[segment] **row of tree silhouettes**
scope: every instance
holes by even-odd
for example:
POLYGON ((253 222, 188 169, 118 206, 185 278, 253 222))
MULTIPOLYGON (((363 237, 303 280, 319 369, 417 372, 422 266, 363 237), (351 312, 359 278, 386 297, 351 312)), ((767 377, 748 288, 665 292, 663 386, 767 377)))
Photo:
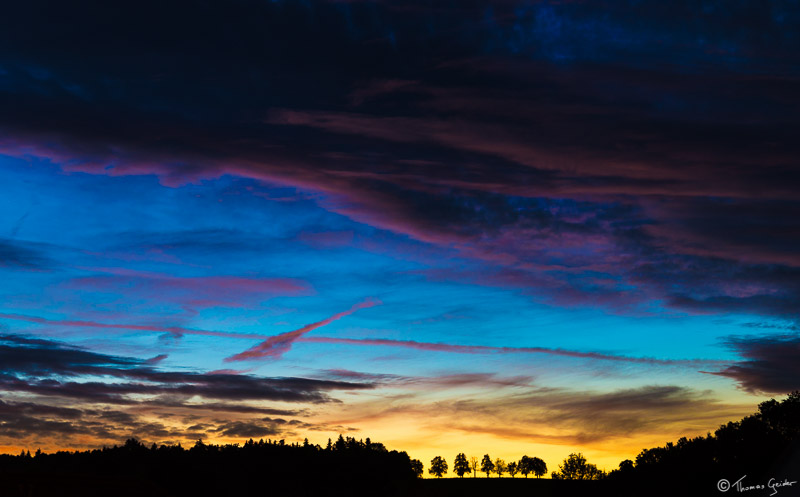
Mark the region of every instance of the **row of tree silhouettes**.
MULTIPOLYGON (((493 473, 499 478, 508 473, 513 479, 518 473, 527 478, 530 473, 539 478, 547 473, 547 466, 544 460, 537 457, 522 456, 519 461, 506 462, 500 458, 493 459, 486 453, 480 461, 475 456, 468 459, 464 453, 458 453, 454 460, 453 472, 462 478, 466 474, 472 473, 474 479, 477 475, 478 469, 488 477, 493 473)), ((569 455, 559 467, 559 470, 551 473, 552 479, 577 480, 598 480, 607 477, 606 473, 587 461, 581 453, 574 453, 569 455)), ((432 458, 428 473, 439 478, 448 472, 448 465, 445 459, 440 456, 432 458)), ((413 460, 412 466, 419 477, 422 473, 422 466, 419 461, 413 460)))
MULTIPOLYGON (((462 478, 466 474, 473 473, 473 478, 477 476, 478 469, 489 477, 491 473, 495 473, 499 477, 506 473, 514 477, 519 473, 527 478, 530 473, 538 478, 546 474, 547 470, 546 464, 542 459, 525 455, 518 461, 507 463, 502 459, 498 458, 494 460, 486 453, 480 461, 474 456, 468 459, 464 453, 458 453, 454 459, 453 472, 462 478)), ((448 472, 448 465, 445 459, 440 456, 432 458, 428 473, 439 478, 448 472)), ((421 463, 414 469, 419 477, 422 473, 421 463)))

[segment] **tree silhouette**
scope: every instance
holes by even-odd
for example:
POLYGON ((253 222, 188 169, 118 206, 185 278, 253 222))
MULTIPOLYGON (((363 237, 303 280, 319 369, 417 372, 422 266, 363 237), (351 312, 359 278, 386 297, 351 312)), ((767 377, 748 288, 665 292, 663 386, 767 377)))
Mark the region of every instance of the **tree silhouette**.
POLYGON ((532 473, 538 478, 539 478, 547 473, 547 466, 544 460, 537 457, 534 457, 528 461, 530 461, 530 468, 532 473))
POLYGON ((434 475, 438 478, 441 478, 443 474, 447 473, 448 466, 444 458, 440 456, 435 456, 431 461, 431 465, 428 471, 430 475, 434 475))
POLYGON ((334 444, 334 449, 337 451, 341 451, 347 448, 347 444, 344 439, 342 435, 340 434, 337 440, 334 444))
POLYGON ((494 471, 494 464, 488 454, 485 454, 481 462, 481 471, 486 473, 488 479, 490 473, 494 471))
POLYGON ((627 476, 634 472, 634 463, 630 459, 626 459, 619 463, 619 469, 615 471, 623 476, 627 476))
POLYGON ((526 455, 523 455, 518 463, 517 462, 518 471, 522 474, 527 478, 529 474, 533 471, 532 463, 532 459, 526 455))
POLYGON ((584 456, 580 453, 572 453, 564 460, 563 464, 559 465, 559 472, 554 471, 551 475, 553 479, 584 480, 598 480, 602 479, 607 475, 603 471, 598 469, 595 464, 589 464, 584 456))
POLYGON ((518 468, 517 463, 512 461, 512 462, 508 463, 507 468, 508 471, 512 478, 514 478, 518 471, 518 468))
POLYGON ((478 458, 474 456, 472 456, 469 461, 470 463, 470 467, 473 473, 473 478, 475 478, 478 467, 478 458))
POLYGON ((420 460, 416 459, 412 459, 411 462, 411 468, 414 473, 417 477, 418 478, 422 478, 423 472, 423 464, 420 460))
POLYGON ((507 468, 505 461, 499 458, 497 458, 494 463, 495 466, 494 471, 498 474, 498 478, 500 478, 507 468))
POLYGON ((470 467, 468 462, 464 453, 459 453, 455 458, 453 467, 453 471, 462 479, 464 474, 470 472, 470 467))

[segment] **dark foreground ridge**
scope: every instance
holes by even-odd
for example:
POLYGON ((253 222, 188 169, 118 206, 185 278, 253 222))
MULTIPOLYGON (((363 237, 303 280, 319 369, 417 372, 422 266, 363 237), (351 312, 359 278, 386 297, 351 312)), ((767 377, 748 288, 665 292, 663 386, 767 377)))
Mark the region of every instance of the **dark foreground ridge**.
POLYGON ((617 490, 617 495, 670 495, 765 496, 782 497, 800 495, 800 391, 795 391, 779 402, 773 399, 760 404, 756 413, 736 422, 730 422, 704 437, 682 438, 676 443, 668 443, 662 447, 643 450, 634 461, 622 461, 618 470, 612 471, 607 479, 617 490))

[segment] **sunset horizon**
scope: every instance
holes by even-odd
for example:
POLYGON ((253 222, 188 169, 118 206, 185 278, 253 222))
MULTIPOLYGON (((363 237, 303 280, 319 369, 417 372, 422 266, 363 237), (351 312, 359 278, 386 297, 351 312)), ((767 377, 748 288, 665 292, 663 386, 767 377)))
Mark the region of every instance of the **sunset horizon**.
POLYGON ((442 456, 451 467, 457 454, 516 462, 524 455, 545 460, 548 477, 573 452, 608 473, 644 450, 714 433, 719 427, 759 412, 759 404, 800 390, 800 139, 800 8, 794 3, 705 2, 466 1, 445 5, 367 0, 68 3, 36 0, 9 4, 0 26, 0 454, 84 450, 124 444, 129 438, 156 445, 232 444, 261 439, 321 445, 340 436, 370 439, 423 462, 425 479, 433 457, 442 456))

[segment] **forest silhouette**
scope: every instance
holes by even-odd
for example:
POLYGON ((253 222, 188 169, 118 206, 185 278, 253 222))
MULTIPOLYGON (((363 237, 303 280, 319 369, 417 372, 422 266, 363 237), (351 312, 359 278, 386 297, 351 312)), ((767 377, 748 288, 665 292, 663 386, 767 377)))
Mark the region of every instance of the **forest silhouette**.
POLYGON ((249 440, 243 444, 212 445, 199 441, 188 450, 180 445, 146 445, 135 439, 129 439, 121 446, 78 452, 61 451, 52 454, 24 452, 18 456, 0 455, 0 496, 91 495, 205 496, 250 495, 327 495, 405 495, 407 484, 417 478, 408 453, 387 450, 383 444, 341 436, 334 442, 329 440, 326 447, 304 443, 287 444, 282 440, 249 440))
POLYGON ((719 427, 714 434, 689 439, 684 437, 673 443, 641 451, 634 460, 623 460, 617 469, 609 474, 608 479, 621 495, 673 495, 677 494, 720 495, 725 492, 741 493, 734 483, 742 477, 741 488, 763 485, 753 490, 741 490, 752 495, 800 495, 800 391, 795 391, 782 401, 770 400, 759 404, 757 413, 719 427), (786 482, 774 494, 769 485, 786 482))
POLYGON ((404 495, 435 496, 538 495, 722 495, 725 488, 739 494, 734 484, 743 476, 742 485, 755 487, 748 495, 800 495, 800 466, 800 392, 794 392, 782 401, 770 400, 759 404, 757 413, 719 427, 713 434, 668 443, 664 446, 642 450, 634 460, 626 460, 608 474, 587 461, 581 453, 570 454, 547 479, 527 478, 528 474, 542 476, 548 471, 542 459, 526 456, 508 463, 485 454, 481 460, 458 452, 452 463, 454 478, 441 478, 449 471, 445 457, 435 456, 427 470, 435 478, 422 481, 424 465, 404 452, 388 451, 383 444, 341 436, 334 442, 329 439, 326 447, 305 443, 286 444, 283 440, 250 440, 243 444, 212 445, 198 440, 191 448, 155 444, 148 446, 133 438, 119 446, 80 452, 33 453, 25 451, 18 455, 0 455, 0 496, 82 495, 223 496, 229 495, 314 496, 404 495), (780 484, 775 494, 769 485, 780 484), (486 477, 475 478, 480 470, 486 477))

